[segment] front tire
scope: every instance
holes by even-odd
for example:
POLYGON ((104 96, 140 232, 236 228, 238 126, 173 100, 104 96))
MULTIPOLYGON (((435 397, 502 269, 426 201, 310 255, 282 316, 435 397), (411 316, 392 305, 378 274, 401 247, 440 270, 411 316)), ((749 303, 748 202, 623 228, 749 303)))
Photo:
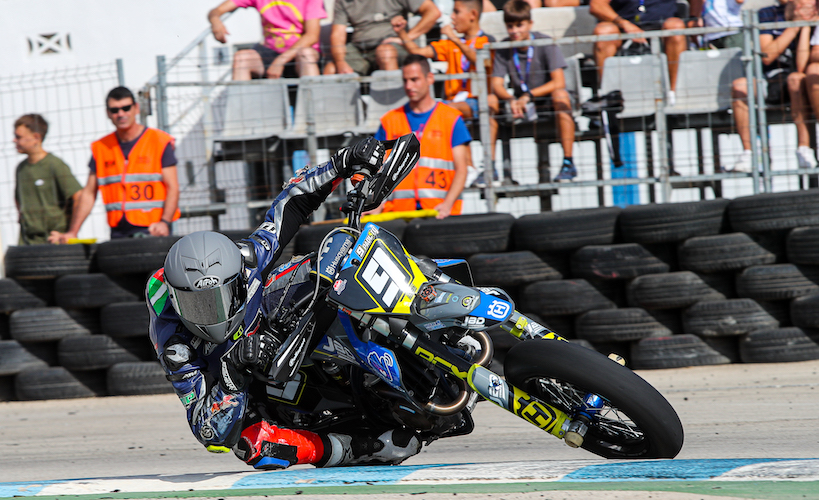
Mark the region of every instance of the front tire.
POLYGON ((660 393, 638 375, 597 352, 575 344, 554 340, 533 340, 520 343, 508 351, 504 364, 504 373, 509 383, 528 392, 532 396, 575 417, 583 407, 583 397, 590 392, 604 399, 604 406, 593 416, 581 448, 606 458, 629 459, 674 458, 683 446, 683 427, 675 411, 660 393))

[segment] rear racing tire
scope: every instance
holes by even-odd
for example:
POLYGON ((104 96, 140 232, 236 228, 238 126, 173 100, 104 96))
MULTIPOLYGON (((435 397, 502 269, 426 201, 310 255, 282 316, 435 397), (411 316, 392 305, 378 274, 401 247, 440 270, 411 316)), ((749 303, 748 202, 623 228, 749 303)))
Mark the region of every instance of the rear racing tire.
POLYGON ((674 458, 683 446, 683 428, 675 410, 657 390, 633 372, 599 353, 571 343, 559 341, 534 340, 524 342, 510 349, 505 358, 504 373, 509 383, 528 392, 531 396, 565 412, 571 416, 577 413, 586 394, 593 393, 603 398, 605 404, 591 421, 581 448, 606 458, 629 459, 674 458))

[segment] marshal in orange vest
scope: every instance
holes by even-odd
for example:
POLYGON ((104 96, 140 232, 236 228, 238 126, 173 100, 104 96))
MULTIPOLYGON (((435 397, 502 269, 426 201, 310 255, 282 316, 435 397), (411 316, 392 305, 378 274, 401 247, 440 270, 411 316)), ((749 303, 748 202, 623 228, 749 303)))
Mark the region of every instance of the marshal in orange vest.
MULTIPOLYGON (((116 227, 124 216, 129 223, 135 226, 146 227, 161 220, 166 196, 166 189, 162 179, 161 157, 166 147, 171 140, 171 136, 160 130, 147 128, 125 159, 115 132, 91 144, 92 152, 96 165, 96 174, 99 187, 107 213, 108 222, 111 227, 116 227)), ((181 216, 178 208, 173 217, 175 221, 181 216)))
MULTIPOLYGON (((452 150, 452 134, 455 123, 462 116, 459 111, 443 103, 437 103, 423 129, 423 133, 420 139, 420 158, 415 168, 395 189, 386 203, 383 212, 410 211, 418 209, 433 209, 443 201, 452 185, 455 174, 455 169, 452 150)), ((392 140, 412 132, 403 107, 389 111, 382 117, 381 122, 388 140, 392 140)), ((450 215, 460 215, 462 200, 458 199, 453 205, 450 215)))

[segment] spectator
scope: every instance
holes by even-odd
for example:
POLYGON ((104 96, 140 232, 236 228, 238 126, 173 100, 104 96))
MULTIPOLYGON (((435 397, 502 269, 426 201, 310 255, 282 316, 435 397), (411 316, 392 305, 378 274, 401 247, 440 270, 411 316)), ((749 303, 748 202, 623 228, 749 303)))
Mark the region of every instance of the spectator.
POLYGON ((130 90, 124 87, 117 87, 110 91, 106 99, 108 117, 116 127, 116 131, 91 144, 92 157, 89 163, 90 172, 86 186, 82 190, 68 230, 64 233, 52 232, 49 241, 65 243, 69 238, 75 238, 95 202, 98 187, 102 194, 112 239, 139 236, 167 236, 171 234, 171 224, 181 216, 178 208, 179 190, 173 141, 172 137, 163 131, 147 127, 136 122, 139 106, 130 90))
POLYGON ((330 37, 331 45, 332 62, 325 66, 325 73, 357 73, 361 75, 369 75, 375 69, 394 70, 399 68, 398 62, 407 55, 400 38, 396 37, 392 24, 401 22, 408 13, 416 13, 421 15, 421 19, 408 33, 408 37, 413 40, 426 33, 434 26, 440 16, 440 12, 432 0, 336 0, 334 11, 334 19, 330 37), (346 43, 348 25, 354 29, 350 43, 346 43))
POLYGON ((252 49, 239 50, 234 56, 233 67, 233 80, 248 80, 261 77, 270 78, 309 76, 319 75, 319 46, 320 20, 327 17, 322 0, 291 0, 287 2, 271 2, 264 0, 225 0, 222 4, 211 10, 208 15, 214 38, 222 43, 226 43, 226 37, 229 33, 221 20, 222 15, 240 8, 255 7, 261 15, 264 38, 264 44, 257 43, 252 49))
MULTIPOLYGON (((676 17, 677 4, 675 0, 590 0, 590 13, 601 21, 594 29, 594 35, 605 35, 625 33, 642 33, 647 30, 674 29, 684 29, 685 25, 682 20, 676 17)), ((664 38, 664 48, 668 63, 670 90, 666 100, 670 107, 675 103, 675 94, 679 56, 686 48, 686 37, 681 35, 664 38)), ((620 39, 612 41, 596 42, 594 46, 595 60, 601 80, 606 58, 616 55, 624 44, 620 39)), ((646 44, 647 40, 642 37, 632 41, 637 44, 646 44)), ((643 50, 648 52, 647 45, 643 50)))
MULTIPOLYGON (((569 6, 575 6, 580 5, 580 0, 525 0, 534 9, 544 7, 569 6)), ((484 12, 492 12, 502 10, 506 0, 482 0, 484 12)), ((583 0, 587 3, 588 3, 588 0, 583 0)))
MULTIPOLYGON (((690 16, 694 19, 688 23, 688 27, 716 27, 737 28, 742 26, 741 11, 743 0, 690 0, 690 16)), ((702 35, 702 44, 698 44, 705 48, 715 48, 719 49, 730 48, 742 48, 744 45, 742 32, 736 29, 720 33, 710 33, 702 35)))
MULTIPOLYGON (((575 125, 571 112, 571 98, 565 87, 564 69, 566 64, 559 47, 554 45, 497 50, 494 57, 494 66, 492 80, 492 90, 499 100, 506 101, 514 118, 518 119, 526 117, 534 119, 538 110, 556 111, 556 124, 564 153, 564 160, 560 171, 554 180, 571 180, 578 174, 572 160, 575 125), (509 93, 504 83, 504 79, 508 74, 514 94, 509 93)), ((532 31, 531 8, 525 0, 509 0, 504 6, 504 20, 509 37, 503 41, 519 41, 551 38, 547 35, 532 31)))
POLYGON ((382 207, 384 212, 395 211, 409 211, 419 209, 434 209, 438 211, 437 218, 442 219, 450 215, 460 215, 462 202, 460 196, 465 185, 471 137, 458 110, 446 104, 437 102, 429 92, 434 80, 429 63, 425 57, 413 54, 404 59, 402 67, 404 86, 409 101, 406 105, 388 112, 381 118, 381 125, 375 137, 379 140, 390 140, 414 132, 421 142, 420 160, 409 176, 400 183, 382 207))
MULTIPOLYGON (((448 38, 433 42, 425 47, 420 47, 410 39, 406 30, 406 21, 400 20, 392 24, 408 52, 426 57, 434 60, 447 62, 447 74, 459 74, 476 71, 476 50, 482 48, 485 44, 495 42, 494 37, 483 33, 479 24, 482 8, 482 0, 455 0, 451 17, 452 24, 444 26, 440 31, 448 38), (456 34, 462 33, 463 37, 456 34)), ((445 81, 445 103, 459 110, 465 120, 478 117, 478 101, 471 88, 471 81, 468 77, 463 79, 445 81)), ((493 162, 495 158, 495 148, 491 146, 495 144, 497 136, 497 121, 490 116, 490 148, 493 162)), ((496 96, 488 95, 489 110, 495 115, 498 111, 498 102, 496 96)), ((479 178, 478 170, 473 168, 470 157, 469 167, 474 176, 468 183, 479 178)), ((491 60, 486 71, 491 75, 491 60)))
MULTIPOLYGON (((770 105, 783 106, 790 100, 792 117, 797 129, 798 146, 796 151, 799 168, 814 168, 817 164, 815 153, 809 144, 809 130, 805 122, 808 100, 805 71, 810 57, 810 47, 811 27, 760 30, 760 43, 765 81, 765 102, 770 105)), ((752 139, 749 127, 749 113, 747 103, 747 82, 745 78, 735 79, 732 85, 732 107, 737 130, 742 142, 743 150, 739 158, 730 171, 739 172, 751 172, 752 156, 751 149, 752 139)), ((815 19, 817 14, 814 0, 782 0, 779 5, 767 7, 758 11, 758 18, 760 23, 815 19)))
POLYGON ((71 208, 76 206, 81 187, 66 164, 62 160, 43 149, 43 142, 48 130, 48 123, 40 114, 27 114, 17 119, 14 124, 14 142, 18 152, 28 157, 17 166, 16 173, 15 202, 19 213, 20 230, 19 245, 47 244, 50 231, 64 231, 68 228, 71 208))

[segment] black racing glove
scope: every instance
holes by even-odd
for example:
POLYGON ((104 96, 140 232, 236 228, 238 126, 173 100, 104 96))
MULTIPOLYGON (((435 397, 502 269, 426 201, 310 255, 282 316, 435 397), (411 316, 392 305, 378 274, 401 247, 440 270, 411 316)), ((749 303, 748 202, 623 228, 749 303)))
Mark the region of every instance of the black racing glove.
POLYGON ((279 340, 274 336, 264 331, 256 334, 244 337, 238 341, 238 345, 231 350, 229 357, 235 366, 251 371, 255 370, 263 372, 267 369, 269 364, 280 344, 279 340))
POLYGON ((244 390, 250 381, 250 376, 252 372, 266 373, 270 363, 281 343, 275 336, 267 332, 260 332, 256 334, 241 338, 222 359, 225 368, 222 372, 222 382, 227 390, 233 392, 244 390))
POLYGON ((370 175, 374 175, 380 169, 386 151, 383 144, 372 136, 368 136, 347 147, 339 149, 331 158, 331 160, 341 176, 345 178, 349 178, 358 170, 364 169, 368 171, 370 175))

